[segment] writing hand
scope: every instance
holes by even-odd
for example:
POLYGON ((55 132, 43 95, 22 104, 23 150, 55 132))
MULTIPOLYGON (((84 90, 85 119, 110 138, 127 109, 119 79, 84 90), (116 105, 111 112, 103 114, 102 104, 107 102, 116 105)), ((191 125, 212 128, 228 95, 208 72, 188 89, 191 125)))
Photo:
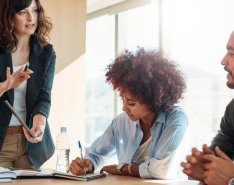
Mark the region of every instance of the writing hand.
POLYGON ((82 160, 81 158, 77 157, 76 159, 72 160, 72 161, 69 167, 69 171, 73 174, 75 175, 84 174, 84 172, 91 173, 94 171, 94 167, 92 163, 89 159, 86 159, 82 160))

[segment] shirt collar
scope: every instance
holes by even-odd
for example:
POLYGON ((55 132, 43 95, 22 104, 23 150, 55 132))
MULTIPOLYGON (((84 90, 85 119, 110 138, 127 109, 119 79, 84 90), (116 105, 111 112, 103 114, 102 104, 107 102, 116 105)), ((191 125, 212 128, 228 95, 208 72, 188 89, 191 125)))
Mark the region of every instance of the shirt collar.
POLYGON ((164 112, 160 112, 156 119, 155 123, 165 123, 166 121, 166 117, 164 112))
MULTIPOLYGON (((157 123, 164 123, 162 124, 166 123, 166 116, 164 112, 160 112, 155 121, 153 125, 157 123)), ((140 121, 138 120, 136 121, 135 122, 137 127, 141 126, 140 125, 140 121)))

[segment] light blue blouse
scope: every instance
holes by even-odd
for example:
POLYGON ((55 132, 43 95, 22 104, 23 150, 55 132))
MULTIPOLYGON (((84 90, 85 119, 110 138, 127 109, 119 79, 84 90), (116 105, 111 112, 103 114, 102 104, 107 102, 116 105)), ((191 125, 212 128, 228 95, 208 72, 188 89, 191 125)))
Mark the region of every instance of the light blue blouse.
MULTIPOLYGON (((148 149, 149 159, 139 165, 139 173, 141 178, 150 178, 167 179, 176 178, 179 168, 180 160, 180 155, 176 154, 179 147, 185 134, 187 126, 187 117, 185 113, 182 108, 176 106, 169 112, 161 112, 158 116, 150 130, 152 139, 148 149)), ((110 126, 105 130, 104 134, 95 140, 87 151, 85 158, 89 159, 93 162, 95 170, 99 166, 103 166, 106 161, 106 158, 117 154, 117 156, 119 163, 131 163, 131 159, 138 148, 140 144, 143 137, 143 133, 141 129, 139 121, 134 121, 130 120, 126 113, 122 113, 114 118, 110 126)))

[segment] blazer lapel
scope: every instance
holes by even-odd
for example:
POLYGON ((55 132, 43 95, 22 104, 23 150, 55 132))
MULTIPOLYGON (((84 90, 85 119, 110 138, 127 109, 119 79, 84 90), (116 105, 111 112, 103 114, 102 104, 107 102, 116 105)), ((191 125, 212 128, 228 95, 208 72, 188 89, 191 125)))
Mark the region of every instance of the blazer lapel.
POLYGON ((29 107, 33 106, 35 102, 37 97, 38 97, 43 80, 46 63, 46 61, 43 61, 42 51, 43 49, 35 42, 34 42, 32 38, 30 48, 31 48, 30 52, 29 61, 29 69, 31 69, 34 73, 30 75, 30 77, 27 82, 26 99, 27 108, 29 105, 29 107))
MULTIPOLYGON (((11 53, 9 52, 4 52, 0 53, 0 81, 5 81, 6 79, 6 67, 10 67, 11 73, 13 72, 12 62, 11 53)), ((12 104, 13 104, 14 94, 14 90, 12 89, 6 92, 8 96, 11 103, 12 104)))

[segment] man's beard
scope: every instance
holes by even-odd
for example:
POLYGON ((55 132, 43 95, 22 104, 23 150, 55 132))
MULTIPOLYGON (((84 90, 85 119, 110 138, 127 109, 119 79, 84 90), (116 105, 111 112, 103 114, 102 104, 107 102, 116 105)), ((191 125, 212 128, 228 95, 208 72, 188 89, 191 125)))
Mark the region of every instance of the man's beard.
POLYGON ((227 85, 230 89, 234 89, 234 83, 228 83, 227 81, 227 85))
POLYGON ((226 85, 231 89, 234 89, 234 78, 231 72, 229 72, 229 74, 232 80, 230 81, 232 82, 227 81, 226 85))
POLYGON ((234 77, 232 71, 228 70, 226 66, 225 65, 224 70, 227 71, 232 80, 231 82, 227 81, 226 85, 231 89, 234 89, 234 77))

